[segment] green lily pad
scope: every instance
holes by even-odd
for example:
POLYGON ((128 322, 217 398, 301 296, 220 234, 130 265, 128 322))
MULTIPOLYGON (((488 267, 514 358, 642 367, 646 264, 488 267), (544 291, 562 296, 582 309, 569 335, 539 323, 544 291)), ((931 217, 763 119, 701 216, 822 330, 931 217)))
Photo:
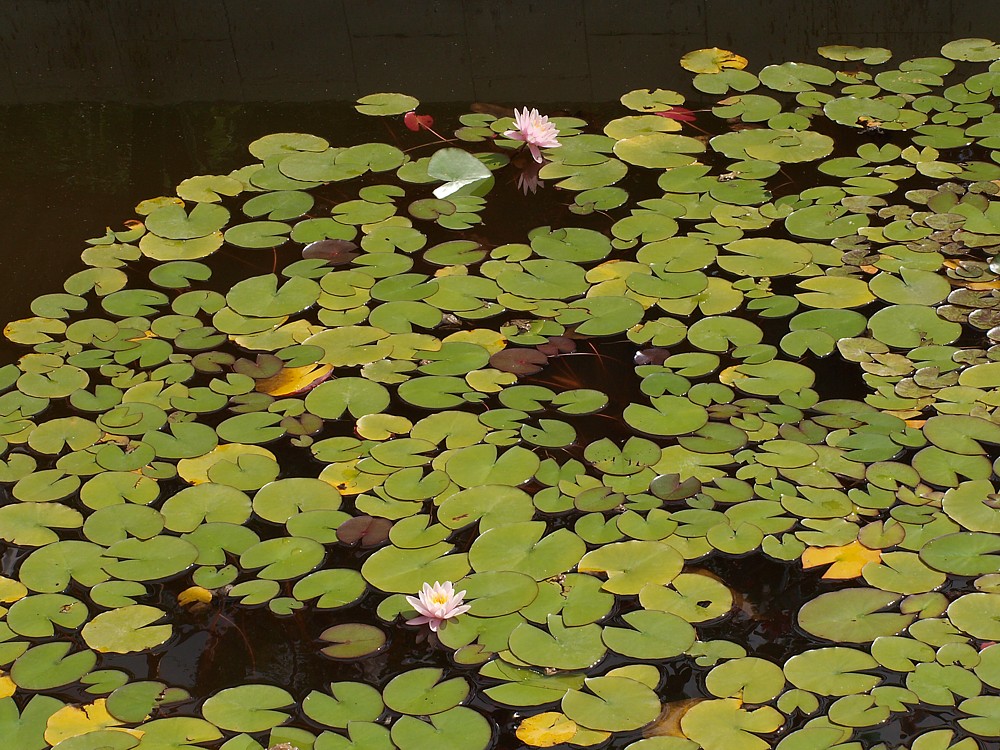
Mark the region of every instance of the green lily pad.
POLYGON ((712 148, 730 158, 739 159, 758 159, 780 163, 795 163, 815 160, 828 156, 833 148, 833 140, 827 136, 810 131, 780 130, 763 128, 733 132, 715 136, 710 142, 712 148))
POLYGON ((941 53, 944 57, 955 60, 972 61, 979 62, 1000 59, 1000 47, 990 39, 974 38, 967 38, 949 42, 942 47, 941 53))
POLYGON ((416 109, 420 101, 409 95, 394 93, 375 93, 361 97, 358 101, 356 109, 363 114, 374 116, 386 116, 399 115, 416 109))
POLYGON ((515 656, 528 664, 562 670, 583 669, 599 661, 607 651, 601 637, 601 627, 595 624, 567 627, 559 615, 548 615, 545 630, 527 623, 520 624, 510 634, 509 646, 515 656))
POLYGON ((717 700, 707 700, 693 706, 681 717, 680 726, 685 735, 707 750, 721 750, 728 747, 737 747, 755 750, 764 750, 769 744, 755 734, 771 733, 784 723, 784 717, 769 705, 753 710, 741 709, 741 701, 731 698, 717 700))
POLYGON ((1000 630, 1000 595, 989 593, 981 593, 977 592, 964 595, 954 600, 949 606, 947 612, 949 618, 955 626, 968 633, 975 638, 983 640, 994 640, 994 637, 1000 630))
POLYGON ((231 731, 246 732, 258 732, 270 729, 284 723, 289 715, 279 709, 286 708, 294 703, 293 697, 284 689, 264 684, 254 684, 235 687, 222 690, 206 700, 202 707, 202 713, 205 718, 217 727, 231 731))
POLYGON ((26 690, 48 690, 76 682, 91 670, 96 664, 97 656, 93 651, 87 650, 70 652, 72 643, 58 641, 33 646, 16 659, 10 669, 10 679, 19 687, 26 690))
POLYGON ((507 570, 522 573, 540 581, 571 569, 583 555, 585 548, 584 542, 575 534, 563 528, 546 535, 546 524, 541 521, 526 521, 496 526, 479 535, 469 550, 469 562, 475 571, 507 570))
POLYGON ((839 696, 867 692, 881 682, 880 676, 864 673, 877 667, 877 662, 866 652, 851 648, 836 646, 810 650, 792 657, 785 663, 783 670, 788 681, 797 687, 821 695, 839 696))
MULTIPOLYGON (((257 221, 233 226, 226 231, 224 236, 226 242, 240 247, 253 249, 258 248, 272 248, 284 244, 288 239, 288 234, 291 228, 287 223, 276 221, 257 221)), ((185 255, 184 258, 190 259, 190 255, 185 255)))
POLYGON ((799 625, 809 633, 835 642, 848 643, 867 643, 878 637, 894 635, 900 632, 912 621, 914 617, 890 612, 877 612, 898 600, 897 594, 871 589, 847 589, 822 594, 801 607, 798 614, 799 625))
POLYGON ((626 731, 636 729, 650 723, 660 712, 660 702, 655 692, 640 682, 623 677, 606 676, 586 679, 584 684, 587 692, 580 690, 568 690, 561 702, 561 707, 567 716, 582 726, 601 731, 626 731))
POLYGON ((990 534, 975 532, 964 532, 953 534, 947 534, 931 540, 919 550, 920 557, 926 564, 935 569, 960 575, 981 575, 996 571, 997 559, 992 553, 1000 551, 1000 543, 990 534))
POLYGON ((362 378, 345 377, 326 382, 311 390, 305 399, 306 407, 311 413, 326 419, 338 419, 348 411, 355 419, 368 414, 379 413, 388 406, 390 398, 388 391, 381 385, 362 378))
POLYGON ((384 704, 378 691, 366 684, 355 682, 334 682, 329 685, 329 694, 314 690, 307 695, 302 704, 304 713, 315 721, 325 726, 340 728, 346 728, 353 723, 356 727, 358 722, 371 722, 377 720, 384 710, 384 704))
POLYGON ((76 510, 58 503, 24 503, 8 505, 0 508, 0 538, 17 545, 35 547, 40 547, 59 541, 59 536, 55 529, 78 528, 83 525, 83 516, 76 510))
POLYGON ((197 203, 188 214, 181 205, 174 204, 166 205, 156 209, 144 218, 146 227, 152 234, 167 240, 186 240, 204 237, 223 228, 229 222, 229 211, 221 206, 208 203, 197 203))
POLYGON ((172 634, 172 628, 169 624, 161 625, 152 625, 164 617, 165 613, 161 610, 154 607, 143 605, 131 605, 99 614, 85 625, 81 632, 88 646, 99 652, 126 653, 137 652, 156 647, 170 638, 172 634))
POLYGON ((332 644, 321 649, 322 653, 330 657, 340 659, 352 659, 376 653, 384 647, 387 641, 385 633, 380 629, 374 626, 362 623, 343 623, 326 629, 320 636, 320 640, 332 644))
POLYGON ((858 47, 851 45, 828 45, 817 48, 818 53, 828 59, 842 61, 854 61, 859 60, 872 65, 884 63, 891 57, 891 51, 887 49, 878 47, 858 47))
POLYGON ((623 616, 623 620, 630 628, 605 627, 602 636, 606 645, 616 653, 639 659, 664 659, 671 658, 687 651, 697 638, 694 629, 686 620, 667 612, 645 611, 636 611, 623 616))
POLYGON ((269 580, 284 580, 301 576, 317 567, 324 558, 324 549, 321 544, 311 539, 299 537, 282 537, 263 541, 244 551, 240 557, 240 567, 257 570, 256 574, 259 578, 269 580))
POLYGON ((315 281, 299 277, 291 278, 278 288, 278 278, 272 274, 255 277, 236 283, 225 297, 230 308, 241 315, 257 317, 277 317, 294 314, 311 306, 319 297, 320 291, 319 286, 315 281))
POLYGON ((442 680, 443 671, 435 668, 420 668, 398 675, 385 686, 382 697, 388 707, 393 710, 407 715, 427 715, 438 714, 453 708, 461 703, 469 693, 470 687, 467 681, 460 677, 442 680))
POLYGON ((656 112, 666 110, 673 106, 683 104, 684 96, 672 90, 658 89, 636 89, 621 96, 620 101, 627 108, 642 112, 656 112))
POLYGON ((605 546, 587 553, 579 561, 580 572, 598 572, 609 576, 602 588, 617 594, 637 594, 647 583, 667 584, 675 578, 683 566, 683 558, 677 551, 668 545, 652 541, 628 541, 605 546))
POLYGON ((666 611, 681 617, 692 624, 713 620, 729 612, 733 603, 733 594, 724 584, 708 576, 690 573, 680 573, 671 582, 669 586, 649 585, 643 587, 639 593, 641 603, 645 609, 666 611))
POLYGON ((694 159, 689 155, 702 153, 705 149, 704 144, 692 137, 671 133, 654 132, 637 135, 618 141, 614 147, 614 154, 627 163, 643 167, 658 169, 678 167, 692 163, 694 159))
POLYGON ((485 750, 490 744, 493 733, 490 723, 479 713, 471 709, 459 706, 443 712, 432 714, 427 722, 412 716, 403 716, 392 725, 391 732, 392 743, 401 750, 429 750, 443 746, 460 750, 485 750))
POLYGON ((530 495, 523 491, 513 487, 501 485, 483 485, 466 489, 449 496, 439 506, 437 517, 440 523, 449 528, 457 529, 478 521, 481 531, 500 525, 531 520, 534 514, 534 507, 530 495))
POLYGON ((431 581, 459 580, 469 572, 469 563, 465 554, 448 554, 454 548, 450 544, 442 542, 427 547, 412 549, 401 549, 393 547, 386 547, 375 552, 363 564, 361 573, 370 584, 384 591, 406 593, 417 592, 424 582, 431 581))

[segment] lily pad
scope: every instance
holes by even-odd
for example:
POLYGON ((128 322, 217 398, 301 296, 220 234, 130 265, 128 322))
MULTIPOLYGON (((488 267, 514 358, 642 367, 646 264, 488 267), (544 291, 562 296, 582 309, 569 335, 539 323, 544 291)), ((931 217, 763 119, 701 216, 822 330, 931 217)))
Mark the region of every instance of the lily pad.
POLYGON ((799 625, 808 632, 835 642, 848 643, 865 643, 873 641, 876 637, 895 635, 908 626, 914 617, 890 612, 877 612, 896 601, 898 597, 894 593, 862 588, 830 592, 821 595, 803 605, 798 614, 799 625))
POLYGON ((159 645, 169 639, 172 634, 171 625, 152 625, 164 617, 165 613, 160 609, 144 605, 132 605, 99 614, 84 626, 82 635, 89 646, 99 652, 126 653, 143 651, 159 645))
POLYGON ((280 710, 293 704, 294 700, 287 691, 272 685, 260 684, 258 685, 244 685, 223 690, 210 697, 202 706, 202 712, 206 719, 216 726, 230 731, 247 732, 256 732, 268 730, 285 722, 289 716, 280 710))

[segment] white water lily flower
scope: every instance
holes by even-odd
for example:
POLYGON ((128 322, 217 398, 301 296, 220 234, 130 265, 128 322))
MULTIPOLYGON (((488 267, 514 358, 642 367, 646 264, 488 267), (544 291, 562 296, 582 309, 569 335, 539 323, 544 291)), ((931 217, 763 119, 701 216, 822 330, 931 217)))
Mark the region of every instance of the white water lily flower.
POLYGON ((540 163, 544 160, 539 149, 543 148, 553 148, 561 146, 557 139, 559 132, 557 128, 549 121, 547 116, 541 116, 536 108, 529 111, 526 107, 523 111, 514 110, 515 129, 505 131, 503 135, 512 139, 524 141, 527 145, 534 160, 540 163))
POLYGON ((446 620, 464 613, 470 609, 470 605, 462 604, 466 591, 455 592, 453 585, 450 581, 446 581, 442 584, 436 581, 433 586, 425 582, 418 597, 407 596, 406 600, 418 612, 419 616, 406 621, 406 624, 417 625, 428 624, 431 630, 436 632, 446 620))

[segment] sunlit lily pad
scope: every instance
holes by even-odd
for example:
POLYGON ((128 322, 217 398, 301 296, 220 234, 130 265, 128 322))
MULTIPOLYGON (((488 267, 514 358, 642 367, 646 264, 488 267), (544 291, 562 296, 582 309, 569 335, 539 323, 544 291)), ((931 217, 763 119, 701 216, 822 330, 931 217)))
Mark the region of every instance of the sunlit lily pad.
POLYGON ((801 627, 812 634, 837 642, 848 643, 867 643, 880 636, 894 635, 902 630, 912 621, 912 617, 890 612, 877 612, 897 600, 897 595, 872 589, 846 589, 823 594, 804 605, 799 611, 798 620, 801 627))
POLYGON ((154 625, 157 621, 161 620, 165 613, 157 608, 143 605, 133 605, 99 614, 84 626, 82 634, 88 645, 99 652, 127 653, 145 650, 159 645, 168 639, 172 633, 171 625, 154 625))
POLYGON ((262 684, 258 685, 245 685, 226 689, 210 697, 202 707, 202 714, 216 726, 233 731, 248 732, 259 732, 282 724, 287 718, 287 714, 279 710, 293 704, 293 698, 286 690, 271 685, 262 684))
POLYGON ((690 52, 682 57, 680 63, 684 69, 697 73, 718 73, 725 69, 743 69, 747 64, 747 59, 730 51, 714 47, 690 52))
POLYGON ((754 735, 770 733, 783 724, 783 716, 768 705, 752 710, 741 708, 739 699, 728 698, 719 700, 707 700, 691 707, 679 721, 685 736, 693 739, 707 750, 718 750, 736 746, 763 750, 767 745, 766 741, 754 735))
POLYGON ((443 712, 432 714, 427 722, 412 716, 404 716, 394 723, 391 729, 392 742, 402 750, 420 750, 424 748, 437 747, 445 744, 458 750, 484 750, 489 746, 493 733, 489 722, 480 714, 469 708, 458 706, 443 712))

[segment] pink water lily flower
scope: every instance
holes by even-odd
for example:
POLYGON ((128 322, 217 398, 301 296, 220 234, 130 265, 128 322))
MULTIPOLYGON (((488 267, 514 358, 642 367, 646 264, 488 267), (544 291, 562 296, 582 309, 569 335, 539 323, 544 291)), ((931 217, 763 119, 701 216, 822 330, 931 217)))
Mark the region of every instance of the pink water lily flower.
POLYGON ((536 108, 529 111, 526 107, 523 111, 514 110, 515 129, 505 131, 503 136, 525 142, 529 149, 534 160, 540 163, 544 160, 539 149, 543 148, 555 148, 561 145, 557 139, 559 132, 557 128, 549 121, 547 116, 541 116, 536 108))
POLYGON ((468 611, 471 606, 462 604, 466 591, 455 592, 453 585, 450 581, 446 581, 442 584, 436 581, 433 586, 425 582, 418 597, 407 596, 406 600, 418 612, 419 616, 406 621, 406 624, 415 625, 428 624, 431 630, 436 632, 446 620, 455 617, 468 611))

